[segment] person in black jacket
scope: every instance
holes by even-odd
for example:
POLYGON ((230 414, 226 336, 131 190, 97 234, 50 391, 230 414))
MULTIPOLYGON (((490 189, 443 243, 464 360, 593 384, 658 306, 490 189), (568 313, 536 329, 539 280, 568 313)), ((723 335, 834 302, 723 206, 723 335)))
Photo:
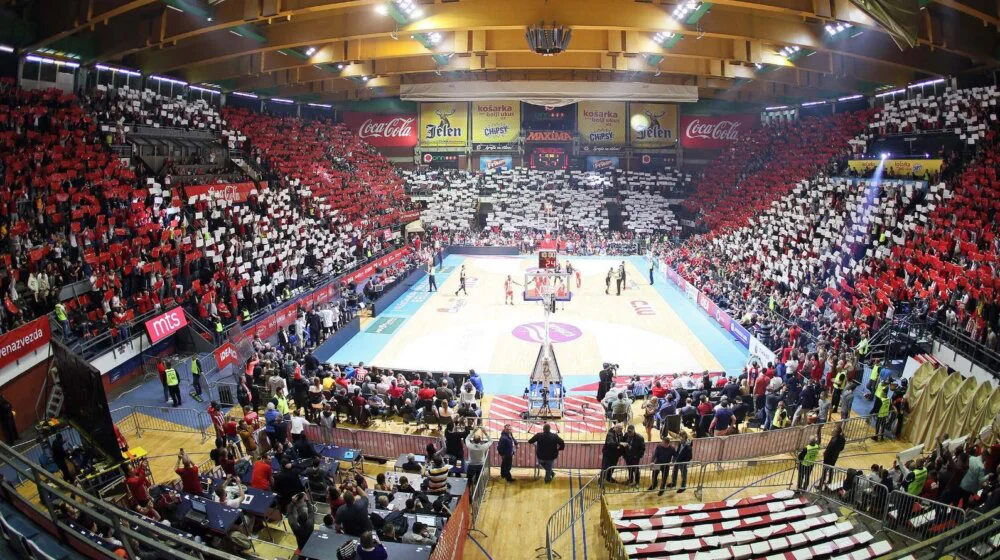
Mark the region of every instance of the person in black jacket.
POLYGON ((823 454, 823 471, 820 483, 822 487, 832 482, 834 472, 832 468, 836 463, 846 444, 846 440, 842 432, 841 426, 837 425, 834 429, 833 434, 823 454))
POLYGON ((527 442, 536 446, 536 457, 539 464, 546 470, 545 479, 545 483, 549 483, 554 477, 553 466, 558 457, 560 451, 565 450, 565 443, 558 435, 551 433, 551 426, 547 423, 543 425, 543 431, 532 436, 527 442))
POLYGON ((283 465, 282 469, 278 474, 274 475, 274 481, 272 487, 272 491, 276 494, 280 512, 285 513, 293 497, 305 490, 300 479, 298 474, 292 468, 292 464, 288 462, 283 465))
MULTIPOLYGON (((658 495, 662 497, 665 487, 668 486, 667 482, 670 469, 670 464, 674 462, 677 452, 671 441, 668 433, 664 430, 661 434, 661 440, 654 451, 652 461, 657 467, 652 473, 652 483, 647 490, 651 491, 656 488, 658 479, 661 476, 658 495)), ((672 482, 669 487, 673 488, 672 482)))
POLYGON ((624 452, 624 456, 625 462, 628 467, 628 476, 629 484, 637 486, 639 484, 640 472, 636 465, 640 463, 645 453, 646 443, 642 435, 636 432, 634 425, 629 425, 626 431, 625 438, 627 446, 624 452))
POLYGON ((686 490, 686 486, 688 465, 692 459, 693 455, 692 447, 686 432, 681 432, 677 448, 677 453, 674 459, 675 465, 670 486, 673 487, 677 484, 678 471, 681 473, 681 484, 676 493, 682 493, 686 490))
POLYGON ((613 476, 612 467, 616 466, 628 446, 624 436, 621 424, 615 424, 607 433, 605 441, 602 450, 602 464, 601 468, 603 472, 604 480, 611 483, 616 482, 613 476))

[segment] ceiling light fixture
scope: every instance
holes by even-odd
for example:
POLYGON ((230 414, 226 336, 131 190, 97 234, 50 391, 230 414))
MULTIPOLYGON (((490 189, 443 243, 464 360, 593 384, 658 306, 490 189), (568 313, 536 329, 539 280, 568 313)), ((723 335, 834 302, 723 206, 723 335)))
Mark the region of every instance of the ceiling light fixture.
POLYGON ((692 0, 688 0, 676 6, 670 16, 677 21, 683 23, 691 13, 695 11, 701 7, 703 3, 692 0))
POLYGON ((314 47, 309 47, 306 51, 306 56, 311 56, 316 52, 316 48, 314 47))
POLYGON ((387 5, 383 4, 378 4, 375 9, 376 13, 382 16, 384 16, 388 15, 388 9, 387 5))

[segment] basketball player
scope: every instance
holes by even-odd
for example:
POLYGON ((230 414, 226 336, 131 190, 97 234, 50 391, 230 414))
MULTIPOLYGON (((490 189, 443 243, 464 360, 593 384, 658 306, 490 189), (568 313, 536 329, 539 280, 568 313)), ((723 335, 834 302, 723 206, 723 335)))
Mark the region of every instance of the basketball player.
POLYGON ((437 292, 437 287, 435 277, 435 271, 433 257, 427 262, 427 272, 429 284, 428 292, 437 292))
POLYGON ((605 292, 607 296, 609 294, 610 286, 612 279, 612 278, 615 274, 614 269, 613 267, 610 267, 606 277, 606 290, 605 292))
POLYGON ((509 274, 506 279, 504 284, 505 298, 505 305, 509 303, 510 305, 514 305, 513 291, 512 286, 516 284, 516 285, 522 285, 512 280, 511 276, 509 274))
POLYGON ((622 261, 619 267, 620 287, 619 292, 620 296, 620 289, 627 289, 625 265, 624 261, 622 261))
POLYGON ((466 279, 465 266, 464 263, 461 267, 459 280, 460 284, 459 288, 454 292, 456 297, 460 291, 467 295, 466 286, 466 279))

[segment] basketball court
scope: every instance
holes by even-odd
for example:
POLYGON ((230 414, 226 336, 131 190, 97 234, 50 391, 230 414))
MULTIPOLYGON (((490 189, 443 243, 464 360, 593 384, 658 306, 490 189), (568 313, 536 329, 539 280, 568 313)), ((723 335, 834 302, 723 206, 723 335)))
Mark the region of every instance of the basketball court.
MULTIPOLYGON (((521 395, 524 390, 545 334, 543 303, 523 300, 523 286, 515 285, 515 305, 504 304, 504 283, 509 274, 512 280, 524 285, 526 272, 535 270, 539 261, 535 255, 501 257, 452 255, 446 258, 436 277, 439 292, 429 292, 426 278, 412 287, 378 317, 363 321, 362 330, 330 359, 334 363, 362 362, 380 367, 437 371, 466 371, 473 368, 483 376, 486 392, 495 395, 521 395), (465 265, 467 294, 457 294, 459 270, 465 265)), ((549 334, 567 390, 593 392, 603 362, 619 364, 619 375, 706 371, 738 373, 746 361, 747 351, 719 327, 658 271, 654 287, 649 285, 647 261, 641 257, 625 257, 626 287, 618 296, 614 280, 605 295, 605 279, 609 269, 621 265, 622 257, 576 257, 568 259, 580 273, 580 288, 572 278, 570 301, 560 302, 550 320, 549 334)))

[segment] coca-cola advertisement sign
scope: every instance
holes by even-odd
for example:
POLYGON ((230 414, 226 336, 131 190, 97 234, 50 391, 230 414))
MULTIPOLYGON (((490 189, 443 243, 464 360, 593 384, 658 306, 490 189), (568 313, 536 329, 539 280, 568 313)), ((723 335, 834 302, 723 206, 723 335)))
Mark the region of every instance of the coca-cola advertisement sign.
POLYGON ((364 112, 344 112, 344 123, 352 132, 365 141, 375 147, 414 147, 417 143, 417 119, 415 114, 404 114, 386 115, 364 112))
POLYGON ((681 120, 681 139, 683 147, 694 149, 720 149, 725 148, 752 130, 760 118, 754 115, 727 115, 717 117, 695 116, 684 116, 681 120))

